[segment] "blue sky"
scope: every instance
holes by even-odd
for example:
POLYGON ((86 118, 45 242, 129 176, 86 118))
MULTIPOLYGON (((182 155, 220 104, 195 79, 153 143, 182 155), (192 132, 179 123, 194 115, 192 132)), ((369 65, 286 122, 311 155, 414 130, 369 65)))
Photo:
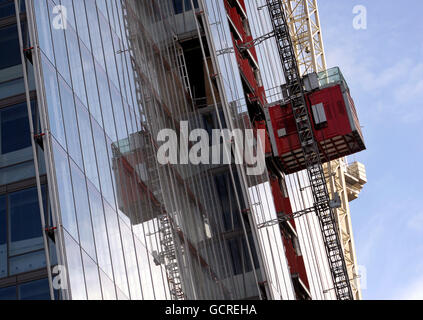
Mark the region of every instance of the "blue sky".
POLYGON ((423 25, 422 16, 423 0, 403 0, 400 8, 397 0, 318 0, 328 66, 340 66, 349 85, 358 111, 368 150, 352 157, 350 161, 358 160, 366 165, 368 181, 359 198, 351 203, 352 216, 358 263, 367 269, 367 289, 363 290, 364 299, 423 299, 423 174, 421 170, 423 159, 423 25), (367 9, 367 30, 357 30, 353 28, 353 8, 357 5, 364 5, 367 9))

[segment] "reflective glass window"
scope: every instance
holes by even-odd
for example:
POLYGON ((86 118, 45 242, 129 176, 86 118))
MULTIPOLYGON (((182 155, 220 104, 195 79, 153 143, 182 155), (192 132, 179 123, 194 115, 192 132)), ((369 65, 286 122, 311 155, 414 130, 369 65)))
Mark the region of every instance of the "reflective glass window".
POLYGON ((43 248, 43 244, 39 208, 38 197, 36 188, 32 188, 10 194, 9 198, 10 214, 10 237, 11 241, 10 254, 15 255, 33 251, 43 248))
POLYGON ((183 0, 173 0, 173 4, 174 8, 176 14, 182 13, 183 11, 183 0))
POLYGON ((45 253, 42 246, 41 250, 24 254, 9 258, 9 275, 14 275, 30 271, 35 270, 41 269, 46 267, 45 253))
POLYGON ((46 55, 50 61, 54 63, 53 48, 50 27, 50 20, 48 12, 46 0, 33 1, 34 5, 36 18, 39 43, 41 49, 46 55))
POLYGON ((68 268, 67 268, 70 285, 71 294, 73 300, 86 300, 87 298, 85 284, 83 268, 81 257, 81 251, 78 245, 66 231, 64 237, 66 250, 67 264, 68 268))
POLYGON ((129 296, 128 285, 126 273, 125 261, 124 260, 120 233, 116 211, 111 208, 107 203, 104 203, 105 213, 106 218, 107 228, 109 239, 115 278, 115 281, 118 287, 123 291, 126 296, 129 296))
POLYGON ((101 284, 102 288, 103 298, 105 300, 116 300, 116 297, 115 286, 111 279, 107 276, 104 272, 100 271, 101 284))
POLYGON ((78 235, 75 212, 73 198, 72 186, 71 181, 68 159, 66 154, 62 148, 55 142, 53 142, 53 147, 55 167, 56 171, 57 185, 59 197, 62 223, 65 229, 74 237, 78 240, 78 235))
POLYGON ((30 134, 27 107, 26 103, 22 103, 15 106, 6 108, 0 110, 1 141, 1 153, 4 154, 26 148, 31 146, 30 134))
POLYGON ((100 98, 101 102, 101 107, 103 116, 104 124, 104 128, 108 136, 114 141, 116 141, 116 133, 112 106, 111 104, 110 93, 107 76, 103 69, 96 63, 95 65, 100 98))
POLYGON ((85 275, 86 286, 89 300, 102 300, 102 293, 100 283, 98 266, 95 263, 85 252, 82 252, 83 260, 85 275))
POLYGON ((99 125, 95 122, 93 122, 93 132, 94 138, 98 164, 99 176, 101 184, 101 190, 104 196, 110 204, 115 204, 114 197, 113 186, 110 169, 109 162, 109 156, 105 142, 105 137, 104 132, 99 125))
POLYGON ((15 286, 11 286, 13 287, 0 288, 0 300, 15 300, 17 299, 16 288, 15 286))
POLYGON ((12 0, 1 0, 0 3, 0 18, 2 18, 10 16, 15 16, 15 10, 14 1, 12 0))
POLYGON ((75 93, 78 97, 83 103, 85 105, 87 104, 87 100, 86 96, 85 87, 82 64, 81 59, 79 48, 79 42, 77 36, 72 28, 68 28, 66 31, 65 30, 68 44, 69 55, 69 59, 71 71, 73 88, 75 93))
POLYGON ((98 263, 101 269, 111 278, 113 277, 112 267, 110 257, 109 245, 105 220, 102 201, 101 196, 94 186, 89 184, 88 186, 89 192, 89 196, 92 218, 94 233, 95 240, 96 244, 98 263))
POLYGON ((75 13, 76 22, 77 26, 78 34, 83 43, 89 48, 91 48, 90 43, 89 33, 86 15, 85 6, 85 0, 73 0, 75 13))
MULTIPOLYGON (((95 0, 85 0, 86 6, 87 16, 89 23, 89 29, 91 38, 92 48, 92 52, 96 60, 100 63, 103 68, 105 68, 105 65, 103 53, 103 49, 98 20, 97 9, 95 0)), ((103 28, 109 27, 102 25, 102 29, 103 28)))
POLYGON ((42 59, 45 90, 48 107, 48 111, 50 127, 52 133, 62 146, 66 146, 64 130, 62 114, 62 110, 60 104, 60 100, 57 79, 57 75, 56 71, 53 67, 48 61, 44 55, 42 55, 42 59))
POLYGON ((66 121, 64 121, 67 140, 68 152, 74 161, 83 169, 81 150, 79 135, 79 132, 77 124, 76 114, 74 101, 73 94, 69 86, 65 83, 63 79, 59 75, 59 82, 60 92, 62 104, 62 108, 63 116, 66 121))
POLYGON ((85 77, 88 102, 88 107, 90 112, 96 120, 100 123, 102 123, 102 120, 100 108, 100 102, 98 94, 97 83, 95 73, 94 64, 92 56, 88 50, 84 45, 81 45, 81 55, 83 63, 84 73, 85 77))
POLYGON ((96 256, 94 244, 94 240, 91 219, 90 210, 88 200, 87 190, 85 177, 83 174, 76 166, 72 161, 71 164, 71 171, 74 194, 78 196, 75 197, 75 210, 76 208, 78 226, 80 241, 81 245, 94 260, 96 260, 96 256))
POLYGON ((47 277, 46 279, 43 279, 22 284, 18 286, 19 300, 50 300, 49 285, 47 277))
POLYGON ((90 120, 90 116, 87 109, 76 99, 77 114, 80 133, 82 150, 84 163, 85 167, 85 172, 89 180, 99 189, 99 185, 98 176, 94 146, 90 120))
POLYGON ((110 27, 102 14, 100 14, 100 25, 105 27, 101 27, 101 32, 104 50, 105 60, 106 58, 106 64, 108 75, 111 81, 116 85, 118 85, 118 79, 116 67, 115 56, 116 51, 113 46, 112 36, 111 32, 110 27))
POLYGON ((0 50, 0 70, 21 64, 20 48, 19 44, 17 28, 15 24, 13 26, 2 28, 0 30, 0 48, 9 48, 6 50, 0 50))
MULTIPOLYGON (((56 62, 56 66, 59 72, 64 78, 69 85, 71 82, 70 78, 69 63, 67 51, 65 38, 65 34, 63 28, 51 28, 53 43, 54 50, 56 62)), ((53 12, 53 5, 49 0, 48 3, 50 12, 53 12)))
POLYGON ((71 25, 73 29, 74 27, 75 29, 75 19, 73 7, 72 0, 61 0, 61 5, 65 7, 66 9, 67 19, 67 23, 71 25))
POLYGON ((134 242, 132 232, 128 227, 120 218, 120 224, 123 246, 124 252, 129 285, 131 295, 131 299, 135 300, 139 300, 143 298, 141 289, 140 285, 140 281, 138 267, 135 252, 134 242))

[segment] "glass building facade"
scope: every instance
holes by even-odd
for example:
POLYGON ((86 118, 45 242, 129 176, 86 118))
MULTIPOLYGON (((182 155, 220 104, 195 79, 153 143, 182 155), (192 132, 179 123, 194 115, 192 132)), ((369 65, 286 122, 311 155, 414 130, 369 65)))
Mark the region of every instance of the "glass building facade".
MULTIPOLYGON (((257 224, 277 216, 271 196, 267 171, 259 176, 247 176, 244 165, 197 165, 180 160, 178 165, 158 163, 159 134, 162 129, 172 129, 182 141, 192 129, 251 129, 243 86, 234 53, 218 57, 217 52, 233 45, 224 6, 217 1, 165 0, 37 0, 15 1, 2 0, 0 4, 0 45, 10 49, 0 51, 0 299, 120 299, 293 299, 294 293, 278 225, 258 230, 257 224), (195 15, 203 8, 207 14, 202 27, 195 15)), ((210 140, 209 149, 216 148, 210 140)), ((181 142, 179 148, 189 148, 181 142)))
MULTIPOLYGON (((23 18, 20 22, 22 30, 21 34, 23 45, 29 47, 28 25, 26 19, 25 1, 18 1, 18 10, 15 10, 15 1, 0 1, 0 137, 0 292, 0 299, 5 300, 50 299, 48 275, 39 203, 40 199, 46 211, 46 221, 49 221, 48 216, 50 202, 47 190, 47 182, 43 148, 39 145, 35 145, 37 161, 35 161, 32 147, 31 130, 30 122, 35 133, 40 132, 40 123, 38 113, 37 95, 35 90, 34 67, 28 58, 24 61, 27 72, 28 90, 25 90, 25 85, 19 38, 17 13, 23 18), (35 165, 39 161, 38 170, 39 180, 37 184, 35 165)), ((48 247, 54 248, 54 243, 47 238, 48 247)), ((51 258, 51 263, 56 264, 55 253, 51 258)), ((58 292, 54 296, 59 297, 58 292)))

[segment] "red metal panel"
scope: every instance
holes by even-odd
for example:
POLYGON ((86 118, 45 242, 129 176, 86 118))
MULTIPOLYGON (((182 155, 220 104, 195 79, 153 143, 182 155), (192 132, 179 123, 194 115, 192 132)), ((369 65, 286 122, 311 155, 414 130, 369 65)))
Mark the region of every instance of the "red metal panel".
MULTIPOLYGON (((266 126, 266 122, 264 120, 262 121, 256 121, 254 125, 256 130, 265 130, 265 154, 271 154, 272 152, 271 145, 268 133, 266 126)), ((256 137, 257 139, 257 136, 256 137)))
MULTIPOLYGON (((306 95, 306 100, 315 137, 321 150, 322 161, 325 162, 355 153, 365 149, 364 143, 354 103, 348 91, 344 89, 341 84, 336 84, 311 93, 306 95), (323 105, 327 122, 322 127, 316 128, 313 118, 312 106, 320 104, 321 102, 323 105)), ((278 153, 286 167, 286 173, 291 173, 305 169, 301 148, 293 115, 291 105, 276 105, 268 108, 278 153), (286 129, 286 135, 279 137, 280 129, 286 129)))

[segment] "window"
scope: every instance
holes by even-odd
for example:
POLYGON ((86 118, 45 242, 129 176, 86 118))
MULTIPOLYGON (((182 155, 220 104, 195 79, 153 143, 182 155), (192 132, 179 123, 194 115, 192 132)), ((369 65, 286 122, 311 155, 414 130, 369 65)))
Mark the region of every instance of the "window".
POLYGON ((314 105, 313 104, 312 109, 314 121, 317 129, 324 127, 327 123, 327 120, 323 103, 318 103, 320 104, 314 105))
MULTIPOLYGON (((191 4, 191 0, 173 0, 173 4, 174 8, 176 14, 179 14, 185 11, 190 11, 192 8, 191 4)), ((198 5, 198 0, 194 0, 194 7, 196 8, 200 7, 198 5)))
MULTIPOLYGON (((0 0, 0 19, 12 16, 15 16, 15 11, 14 0, 0 0)), ((25 2, 24 0, 20 0, 20 12, 25 12, 25 2)))
POLYGON ((174 9, 176 14, 182 13, 183 11, 183 0, 173 0, 174 9))
POLYGON ((0 110, 1 139, 1 153, 5 154, 9 153, 26 148, 31 146, 30 132, 29 125, 27 109, 26 103, 22 103, 17 105, 0 110))
POLYGON ((36 188, 29 189, 9 194, 10 236, 11 243, 10 254, 13 255, 21 254, 37 250, 42 249, 43 245, 39 209, 38 197, 36 188))
POLYGON ((0 70, 8 68, 16 65, 20 65, 21 63, 20 47, 19 46, 18 34, 16 25, 6 27, 0 29, 0 48, 9 48, 6 50, 0 50, 0 70))
POLYGON ((18 286, 19 300, 50 300, 49 286, 48 279, 40 279, 42 280, 38 280, 22 284, 18 286))
MULTIPOLYGON (((36 187, 33 187, 0 196, 0 278, 3 278, 21 273, 44 268, 46 265, 41 227, 41 223, 38 199, 38 193, 36 187)), ((46 194, 46 189, 43 185, 41 193, 46 194)), ((44 206, 47 207, 47 202, 44 198, 44 206)))
POLYGON ((15 300, 17 299, 16 288, 17 287, 13 286, 11 287, 1 288, 0 291, 0 300, 15 300))
MULTIPOLYGON (((0 288, 0 300, 50 300, 49 286, 48 279, 44 278, 45 279, 41 279, 29 282, 21 283, 16 284, 18 285, 0 288)), ((56 291, 56 299, 60 298, 59 297, 56 291)))
POLYGON ((0 18, 3 18, 16 15, 15 14, 15 10, 14 1, 12 0, 0 0, 0 18))

